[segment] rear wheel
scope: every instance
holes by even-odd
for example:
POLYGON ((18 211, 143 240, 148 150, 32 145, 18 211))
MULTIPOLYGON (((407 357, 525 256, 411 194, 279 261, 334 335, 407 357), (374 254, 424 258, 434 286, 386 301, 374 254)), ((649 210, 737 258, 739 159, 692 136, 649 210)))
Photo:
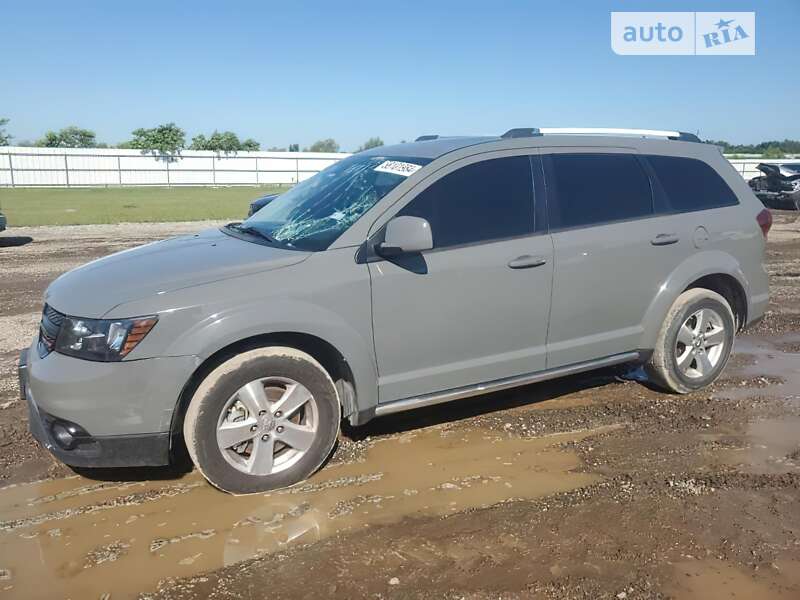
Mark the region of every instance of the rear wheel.
POLYGON ((341 415, 338 397, 332 380, 322 366, 308 354, 287 347, 268 347, 249 351, 234 357, 219 366, 206 377, 192 398, 184 423, 184 435, 188 451, 195 465, 209 482, 222 490, 233 493, 252 493, 288 486, 303 480, 316 471, 328 456, 337 438, 341 415))
POLYGON ((686 393, 703 388, 715 381, 724 368, 733 348, 735 321, 730 305, 721 295, 703 288, 693 288, 681 294, 670 309, 660 331, 652 357, 645 368, 651 379, 660 386, 678 393, 686 393))

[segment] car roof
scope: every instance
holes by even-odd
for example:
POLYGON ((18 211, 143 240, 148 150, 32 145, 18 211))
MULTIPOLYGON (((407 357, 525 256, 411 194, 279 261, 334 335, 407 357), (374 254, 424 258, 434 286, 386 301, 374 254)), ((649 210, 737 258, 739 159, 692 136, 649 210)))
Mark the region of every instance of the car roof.
POLYGON ((643 150, 669 150, 671 154, 682 147, 685 149, 692 148, 695 153, 717 148, 713 145, 689 141, 627 135, 594 135, 548 134, 512 137, 494 136, 450 136, 374 148, 364 152, 363 155, 374 156, 413 157, 435 159, 452 152, 473 146, 491 144, 491 150, 508 148, 573 146, 592 147, 634 147, 643 150))
POLYGON ((374 148, 365 152, 364 155, 429 158, 434 159, 450 152, 481 143, 500 140, 500 137, 486 136, 454 136, 450 137, 438 137, 432 140, 418 141, 374 148))

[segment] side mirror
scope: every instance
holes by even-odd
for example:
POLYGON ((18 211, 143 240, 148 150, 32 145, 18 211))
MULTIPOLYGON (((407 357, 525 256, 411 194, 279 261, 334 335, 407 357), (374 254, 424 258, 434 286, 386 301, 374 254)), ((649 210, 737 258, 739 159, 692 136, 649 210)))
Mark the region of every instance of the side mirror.
POLYGON ((398 256, 404 254, 417 253, 434 248, 431 228, 429 223, 425 218, 410 216, 398 216, 389 221, 386 227, 384 241, 376 246, 376 252, 380 255, 386 257, 398 256))

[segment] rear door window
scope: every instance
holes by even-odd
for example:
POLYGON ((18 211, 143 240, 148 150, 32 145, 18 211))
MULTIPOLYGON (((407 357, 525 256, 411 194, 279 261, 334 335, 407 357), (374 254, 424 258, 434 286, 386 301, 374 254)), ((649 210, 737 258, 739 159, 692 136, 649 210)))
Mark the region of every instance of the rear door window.
POLYGON ((435 249, 532 234, 534 226, 533 184, 529 156, 516 156, 486 160, 465 166, 443 177, 424 190, 397 214, 426 218, 431 226, 435 249))
POLYGON ((718 173, 708 164, 700 160, 683 157, 649 155, 645 158, 652 166, 660 184, 666 194, 669 209, 674 212, 682 212, 737 205, 738 200, 735 194, 718 173))
POLYGON ((566 229, 645 217, 653 214, 653 198, 649 179, 637 157, 631 154, 576 153, 544 155, 550 224, 551 229, 566 229))

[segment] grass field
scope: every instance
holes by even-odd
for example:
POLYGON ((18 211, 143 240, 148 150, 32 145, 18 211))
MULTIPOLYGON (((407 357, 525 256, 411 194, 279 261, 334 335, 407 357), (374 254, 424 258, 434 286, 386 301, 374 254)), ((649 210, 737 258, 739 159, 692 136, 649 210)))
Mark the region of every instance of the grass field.
POLYGON ((216 188, 192 187, 169 188, 161 187, 97 188, 74 188, 0 189, 0 209, 7 217, 9 227, 20 226, 51 225, 102 224, 125 222, 162 222, 219 219, 241 220, 246 216, 249 203, 257 197, 279 191, 285 191, 286 187, 274 186, 216 188))

